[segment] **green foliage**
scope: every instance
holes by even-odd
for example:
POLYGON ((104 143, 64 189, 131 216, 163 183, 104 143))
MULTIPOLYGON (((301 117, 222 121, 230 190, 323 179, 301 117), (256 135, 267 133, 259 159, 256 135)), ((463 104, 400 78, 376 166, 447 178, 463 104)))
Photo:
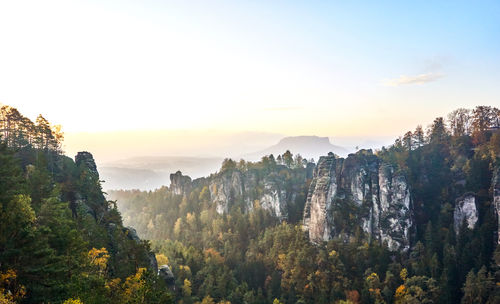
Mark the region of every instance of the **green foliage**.
MULTIPOLYGON (((214 303, 225 301, 236 303, 456 303, 496 303, 498 299, 498 282, 500 262, 491 263, 494 252, 496 221, 491 202, 492 169, 499 165, 500 133, 494 128, 496 108, 486 108, 478 110, 458 110, 449 115, 449 119, 437 118, 426 131, 419 126, 413 131, 407 132, 391 146, 375 153, 384 161, 394 165, 395 169, 406 176, 412 192, 415 230, 412 235, 412 246, 408 252, 391 252, 382 244, 363 235, 356 220, 366 211, 363 206, 343 204, 344 208, 333 210, 333 218, 343 237, 316 246, 310 243, 300 225, 308 184, 302 158, 288 151, 278 157, 266 156, 256 163, 225 160, 219 173, 208 178, 193 181, 191 190, 184 195, 176 195, 166 187, 151 192, 131 191, 111 191, 110 196, 117 201, 126 222, 138 229, 139 233, 152 240, 154 249, 166 257, 175 277, 175 299, 184 303, 214 303), (210 179, 234 173, 245 174, 251 172, 256 179, 248 197, 232 197, 234 205, 248 198, 253 204, 253 210, 245 213, 237 206, 222 215, 218 214, 212 201, 210 179), (268 211, 262 208, 259 198, 264 190, 263 179, 269 180, 286 189, 299 189, 297 197, 289 206, 288 223, 279 221, 268 211), (453 218, 455 199, 468 191, 475 194, 480 219, 473 230, 464 226, 455 232, 453 218), (478 119, 489 122, 474 122, 478 119)), ((375 157, 366 151, 359 153, 360 157, 375 157)))
POLYGON ((131 238, 125 233, 118 210, 104 198, 97 173, 84 165, 77 167, 73 160, 59 154, 62 135, 59 128, 53 127, 40 115, 35 124, 25 118, 14 108, 2 107, 0 111, 0 128, 4 137, 0 137, 0 303, 30 303, 172 303, 166 288, 154 274, 142 267, 149 266, 149 243, 131 238), (137 276, 141 286, 137 291, 141 296, 140 301, 133 301, 126 297, 128 286, 116 283, 137 276), (89 258, 88 251, 95 247, 106 254, 89 258))

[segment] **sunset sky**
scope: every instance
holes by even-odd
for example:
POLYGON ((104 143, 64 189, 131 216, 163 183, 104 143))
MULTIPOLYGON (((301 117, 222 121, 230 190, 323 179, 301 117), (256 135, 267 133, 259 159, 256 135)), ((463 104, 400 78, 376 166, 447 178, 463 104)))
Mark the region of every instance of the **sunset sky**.
POLYGON ((459 107, 473 107, 480 104, 500 106, 500 1, 494 1, 306 1, 48 1, 0 1, 0 102, 19 108, 22 113, 34 119, 39 112, 54 123, 62 125, 68 137, 84 132, 147 131, 147 130, 237 132, 266 132, 286 135, 357 136, 395 136, 459 107))

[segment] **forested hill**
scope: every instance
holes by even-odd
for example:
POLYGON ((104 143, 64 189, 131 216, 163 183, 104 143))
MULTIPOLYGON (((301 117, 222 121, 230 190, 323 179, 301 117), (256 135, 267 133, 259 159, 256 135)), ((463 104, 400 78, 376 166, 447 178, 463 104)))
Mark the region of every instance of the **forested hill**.
POLYGON ((126 223, 136 228, 141 236, 151 239, 162 260, 173 269, 176 281, 175 298, 184 303, 213 303, 217 302, 246 303, 500 303, 500 248, 498 244, 500 208, 500 112, 497 108, 480 106, 473 109, 457 109, 446 118, 436 118, 426 130, 420 126, 398 138, 392 146, 378 151, 362 150, 343 159, 333 154, 323 156, 315 165, 288 151, 281 155, 269 155, 256 162, 225 160, 220 170, 208 177, 193 180, 179 172, 171 175, 171 186, 152 191, 113 191, 109 194, 117 203, 126 223))
POLYGON ((62 154, 61 147, 63 135, 59 127, 53 126, 40 115, 34 123, 13 108, 3 105, 0 109, 0 303, 163 303, 172 302, 164 282, 156 277, 157 266, 155 258, 149 248, 149 243, 138 238, 133 229, 125 228, 115 204, 106 200, 100 186, 99 176, 92 154, 80 151, 74 160, 62 154))

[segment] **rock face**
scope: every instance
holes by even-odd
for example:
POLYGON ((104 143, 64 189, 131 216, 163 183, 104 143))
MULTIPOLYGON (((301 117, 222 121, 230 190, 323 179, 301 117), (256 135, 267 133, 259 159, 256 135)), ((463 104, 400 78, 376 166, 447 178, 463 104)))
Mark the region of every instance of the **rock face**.
POLYGON ((474 195, 470 193, 466 193, 461 197, 456 200, 455 208, 454 213, 454 224, 455 232, 458 234, 461 226, 464 220, 465 220, 467 224, 467 228, 473 229, 478 219, 478 212, 476 204, 476 200, 474 195))
POLYGON ((171 183, 170 188, 173 192, 174 194, 179 195, 183 195, 191 190, 191 178, 188 176, 183 175, 180 171, 175 172, 177 173, 171 174, 170 175, 170 179, 171 183))
POLYGON ((159 267, 158 272, 158 276, 165 282, 168 287, 172 287, 175 286, 175 278, 171 270, 168 265, 163 265, 159 267))
MULTIPOLYGON (((135 229, 131 227, 125 227, 124 226, 123 231, 127 237, 131 240, 135 241, 138 245, 142 242, 137 233, 136 229, 135 229)), ((157 271, 158 267, 158 266, 155 254, 151 251, 147 253, 147 258, 149 262, 150 269, 151 269, 155 272, 157 271)))
POLYGON ((497 218, 498 227, 497 228, 497 241, 499 245, 500 243, 500 166, 497 166, 494 171, 493 173, 492 188, 493 199, 494 207, 496 212, 497 218))
POLYGON ((94 159, 91 153, 84 151, 82 152, 78 152, 76 156, 75 157, 75 162, 77 166, 83 165, 87 167, 89 171, 93 173, 98 176, 99 176, 97 169, 97 167, 94 159))
POLYGON ((234 171, 225 173, 218 176, 211 180, 209 185, 210 195, 212 202, 216 204, 216 209, 219 214, 228 213, 230 205, 234 204, 237 198, 242 198, 244 190, 243 180, 241 171, 234 170, 234 171))
POLYGON ((339 158, 332 154, 320 158, 316 167, 309 190, 304 213, 304 227, 312 241, 316 243, 329 240, 335 237, 351 238, 359 229, 370 239, 374 239, 386 242, 391 250, 408 250, 410 243, 410 231, 412 224, 411 200, 409 188, 405 178, 402 174, 396 173, 392 166, 383 163, 369 150, 362 150, 355 154, 350 154, 347 159, 339 158))
MULTIPOLYGON (((271 211, 274 215, 280 219, 287 219, 287 208, 288 204, 293 202, 296 196, 297 188, 285 189, 284 180, 277 174, 273 172, 263 177, 259 177, 257 172, 251 170, 244 172, 237 170, 223 173, 211 180, 209 188, 212 201, 216 204, 216 209, 219 214, 227 213, 232 205, 239 204, 244 207, 244 209, 248 211, 253 209, 256 202, 264 209, 271 211)), ((305 176, 303 181, 305 183, 305 176)))
POLYGON ((244 211, 254 210, 255 206, 268 210, 275 216, 281 220, 287 219, 289 207, 295 202, 300 192, 304 198, 307 189, 308 171, 310 176, 314 167, 314 163, 308 163, 306 167, 300 170, 293 170, 283 165, 277 165, 272 166, 265 172, 261 169, 238 169, 234 168, 203 178, 193 180, 179 172, 171 175, 171 184, 170 188, 173 193, 179 195, 187 195, 191 189, 207 187, 211 202, 215 205, 216 211, 220 214, 228 213, 231 208, 236 207, 244 211))

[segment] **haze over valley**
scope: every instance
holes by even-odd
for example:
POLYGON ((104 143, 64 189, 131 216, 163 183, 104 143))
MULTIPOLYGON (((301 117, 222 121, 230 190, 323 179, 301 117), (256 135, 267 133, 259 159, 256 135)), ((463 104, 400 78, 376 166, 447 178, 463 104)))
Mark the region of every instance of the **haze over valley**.
POLYGON ((0 0, 0 304, 495 304, 500 303, 500 0, 458 1, 388 1, 92 0, 0 0))

